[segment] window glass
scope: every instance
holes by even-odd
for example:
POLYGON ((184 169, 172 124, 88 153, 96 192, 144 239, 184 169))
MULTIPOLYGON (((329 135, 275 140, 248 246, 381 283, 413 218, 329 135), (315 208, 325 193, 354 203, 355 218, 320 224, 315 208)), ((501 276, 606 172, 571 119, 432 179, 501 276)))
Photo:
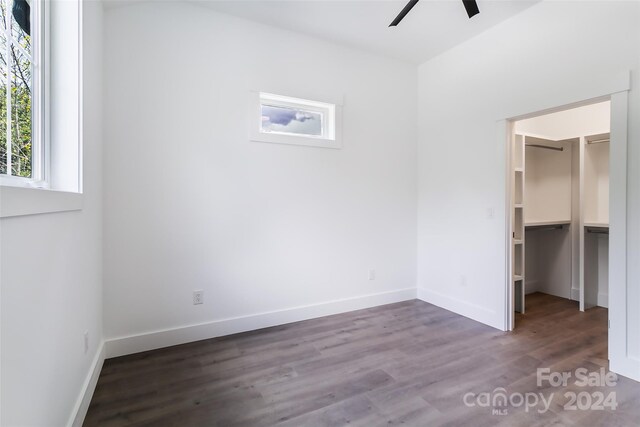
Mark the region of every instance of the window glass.
POLYGON ((30 24, 30 6, 25 0, 0 0, 0 128, 0 173, 29 178, 32 174, 32 74, 30 24), (8 125, 11 131, 7 132, 8 125))
POLYGON ((265 104, 261 104, 261 132, 272 132, 312 136, 323 136, 323 114, 319 112, 283 106, 277 106, 265 104))

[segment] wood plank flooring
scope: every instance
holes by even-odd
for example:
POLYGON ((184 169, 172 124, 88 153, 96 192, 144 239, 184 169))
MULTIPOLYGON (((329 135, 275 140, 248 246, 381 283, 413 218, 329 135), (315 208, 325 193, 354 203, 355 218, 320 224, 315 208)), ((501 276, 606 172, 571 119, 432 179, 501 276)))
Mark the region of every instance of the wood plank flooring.
POLYGON ((548 368, 552 371, 573 372, 582 366, 592 373, 607 367, 607 310, 598 307, 581 314, 574 302, 542 294, 527 295, 527 315, 517 315, 515 332, 505 333, 418 300, 404 302, 111 359, 105 362, 85 422, 85 426, 360 426, 404 425, 415 426, 551 426, 568 425, 591 426, 640 426, 640 383, 620 377, 615 387, 579 387, 572 377, 566 387, 536 386, 536 368, 548 368), (475 393, 467 400, 472 402, 484 392, 491 393, 498 387, 504 387, 508 396, 518 393, 542 393, 548 399, 554 394, 547 412, 542 403, 526 411, 517 399, 506 407, 506 415, 492 414, 492 407, 466 406, 463 400, 466 393, 475 393), (616 392, 617 410, 565 410, 566 392, 598 392, 616 392))

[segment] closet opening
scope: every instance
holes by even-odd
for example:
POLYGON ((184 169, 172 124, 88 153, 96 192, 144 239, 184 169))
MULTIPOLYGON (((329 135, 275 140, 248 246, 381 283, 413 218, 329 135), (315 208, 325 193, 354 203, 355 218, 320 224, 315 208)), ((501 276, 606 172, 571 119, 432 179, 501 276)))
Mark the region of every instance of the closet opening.
POLYGON ((555 306, 567 310, 586 311, 598 306, 608 310, 609 280, 609 174, 610 162, 611 100, 600 102, 511 122, 508 170, 510 197, 508 218, 511 232, 508 259, 512 279, 509 292, 511 303, 510 327, 517 330, 519 324, 543 316, 551 316, 555 306))

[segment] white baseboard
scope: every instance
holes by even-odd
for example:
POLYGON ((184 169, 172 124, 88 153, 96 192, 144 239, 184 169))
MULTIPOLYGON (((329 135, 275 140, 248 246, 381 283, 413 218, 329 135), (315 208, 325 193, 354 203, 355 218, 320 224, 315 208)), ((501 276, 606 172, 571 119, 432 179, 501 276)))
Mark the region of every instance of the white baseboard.
MULTIPOLYGON (((597 300, 597 306, 608 308, 608 294, 606 293, 598 293, 597 300)), ((571 300, 578 301, 580 300, 580 293, 579 289, 572 288, 571 291, 571 300)))
POLYGON ((335 314, 409 300, 416 298, 416 288, 411 288, 330 301, 311 305, 297 307, 245 316, 218 320, 210 322, 154 331, 145 333, 109 339, 105 342, 107 358, 115 357, 222 336, 300 321, 335 314))
POLYGON ((81 427, 83 423, 89 407, 105 358, 105 343, 103 340, 99 346, 81 390, 71 415, 67 424, 70 427, 81 427))
POLYGON ((542 288, 538 290, 538 292, 557 297, 567 299, 571 299, 572 295, 571 292, 567 293, 566 290, 560 290, 552 288, 548 288, 540 287, 542 288))
POLYGON ((499 320, 503 317, 499 315, 495 312, 484 307, 464 301, 436 292, 420 287, 417 291, 417 298, 426 302, 463 316, 495 328, 500 330, 504 330, 503 320, 499 320))
POLYGON ((640 359, 633 357, 628 356, 621 359, 617 359, 614 357, 610 357, 609 369, 614 372, 618 374, 634 380, 640 382, 640 359))
POLYGON ((597 305, 601 307, 608 308, 608 293, 598 293, 597 301, 597 305))
POLYGON ((540 291, 540 282, 537 280, 532 280, 526 279, 525 282, 525 294, 529 294, 534 293, 540 291))

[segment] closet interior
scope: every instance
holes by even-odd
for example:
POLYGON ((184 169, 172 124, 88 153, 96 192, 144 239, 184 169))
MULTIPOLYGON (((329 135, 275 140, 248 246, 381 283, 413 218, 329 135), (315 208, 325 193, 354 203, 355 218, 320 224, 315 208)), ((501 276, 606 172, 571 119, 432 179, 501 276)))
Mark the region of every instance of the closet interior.
POLYGON ((580 311, 596 306, 607 307, 608 283, 609 176, 609 103, 606 102, 516 122, 512 139, 510 172, 511 180, 511 262, 513 306, 516 312, 526 314, 526 295, 536 291, 578 301, 580 311))

